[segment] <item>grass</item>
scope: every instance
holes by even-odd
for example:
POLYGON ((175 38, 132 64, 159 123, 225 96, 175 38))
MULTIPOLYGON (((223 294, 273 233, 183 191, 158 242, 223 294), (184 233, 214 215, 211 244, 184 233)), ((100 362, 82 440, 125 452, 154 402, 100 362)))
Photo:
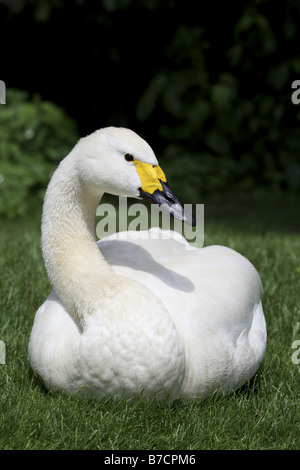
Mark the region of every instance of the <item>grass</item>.
POLYGON ((6 365, 0 365, 0 449, 145 449, 149 450, 242 449, 300 449, 300 365, 292 362, 292 342, 300 339, 300 243, 299 200, 288 199, 276 201, 246 201, 205 205, 205 244, 222 244, 230 246, 248 257, 259 270, 265 289, 264 306, 268 329, 268 339, 266 356, 258 374, 239 391, 219 397, 212 396, 204 402, 195 401, 186 404, 179 400, 170 405, 164 405, 156 402, 103 400, 99 402, 80 401, 59 393, 47 393, 31 374, 27 359, 27 345, 35 311, 48 294, 50 286, 46 276, 40 251, 39 214, 32 214, 30 218, 0 223, 0 339, 6 343, 6 365))

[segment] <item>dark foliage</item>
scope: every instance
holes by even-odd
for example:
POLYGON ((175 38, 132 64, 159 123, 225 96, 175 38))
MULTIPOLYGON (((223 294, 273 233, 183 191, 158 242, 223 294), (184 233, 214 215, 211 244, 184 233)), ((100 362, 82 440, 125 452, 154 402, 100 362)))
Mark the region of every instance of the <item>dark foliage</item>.
POLYGON ((111 125, 131 127, 148 140, 158 155, 167 172, 174 189, 182 194, 188 202, 199 202, 202 196, 208 194, 221 194, 226 190, 253 191, 257 188, 281 191, 300 191, 300 140, 299 135, 300 107, 292 103, 292 82, 300 78, 299 29, 300 3, 296 0, 273 2, 269 0, 249 0, 241 3, 143 0, 113 0, 64 2, 60 0, 1 1, 0 8, 1 43, 5 45, 1 58, 1 79, 5 81, 8 88, 17 88, 40 94, 43 99, 54 102, 65 110, 78 124, 80 133, 84 135, 100 127, 111 125))

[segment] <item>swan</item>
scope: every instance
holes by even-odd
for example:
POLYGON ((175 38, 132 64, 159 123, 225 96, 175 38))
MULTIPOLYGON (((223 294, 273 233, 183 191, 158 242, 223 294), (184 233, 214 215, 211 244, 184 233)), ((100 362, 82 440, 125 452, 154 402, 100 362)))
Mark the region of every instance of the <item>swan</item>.
POLYGON ((167 212, 172 209, 174 217, 194 223, 168 185, 165 175, 148 143, 130 129, 106 127, 80 139, 70 153, 60 163, 49 183, 44 200, 42 220, 42 251, 47 273, 53 289, 35 315, 28 348, 30 366, 48 390, 57 390, 80 397, 110 397, 131 398, 142 395, 149 399, 156 397, 170 401, 180 398, 184 400, 205 399, 211 392, 235 390, 255 374, 264 356, 266 343, 266 325, 262 305, 263 288, 260 278, 255 268, 245 257, 229 248, 220 246, 194 247, 173 232, 152 228, 148 238, 138 231, 131 238, 128 232, 109 236, 97 242, 95 235, 95 213, 103 193, 147 199, 150 203, 159 203, 167 212))

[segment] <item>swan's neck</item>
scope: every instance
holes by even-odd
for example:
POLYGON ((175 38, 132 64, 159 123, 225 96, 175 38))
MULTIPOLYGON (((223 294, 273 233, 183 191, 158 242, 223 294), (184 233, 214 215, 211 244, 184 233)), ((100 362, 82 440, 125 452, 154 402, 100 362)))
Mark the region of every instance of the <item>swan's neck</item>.
POLYGON ((115 277, 110 267, 104 259, 96 244, 95 229, 95 215, 97 206, 103 194, 94 188, 90 188, 82 182, 78 173, 71 153, 61 163, 50 181, 45 198, 42 221, 42 247, 45 264, 49 278, 56 292, 68 313, 72 315, 79 325, 83 326, 85 316, 100 308, 100 299, 108 299, 112 294, 115 277))

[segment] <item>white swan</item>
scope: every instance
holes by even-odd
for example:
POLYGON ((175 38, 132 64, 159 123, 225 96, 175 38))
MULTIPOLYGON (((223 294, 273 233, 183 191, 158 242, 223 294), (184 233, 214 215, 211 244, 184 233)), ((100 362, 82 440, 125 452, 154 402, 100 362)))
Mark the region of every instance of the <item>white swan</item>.
POLYGON ((126 239, 126 232, 119 241, 112 236, 97 243, 94 234, 95 211, 104 192, 131 197, 144 197, 152 202, 167 203, 167 207, 172 205, 177 218, 188 217, 183 211, 178 200, 167 185, 165 177, 150 146, 140 137, 128 129, 110 127, 99 130, 87 137, 81 139, 70 153, 60 164, 49 184, 45 197, 42 221, 42 247, 45 264, 53 289, 48 298, 36 313, 29 344, 29 360, 34 372, 40 376, 47 388, 99 398, 103 396, 132 397, 142 392, 149 398, 156 396, 171 400, 181 397, 187 400, 197 397, 206 398, 211 391, 220 388, 224 391, 238 388, 256 372, 265 352, 266 328, 262 305, 262 286, 258 273, 249 261, 231 249, 219 246, 212 246, 200 249, 193 248, 183 239, 175 239, 172 232, 167 233, 168 239, 126 239))

